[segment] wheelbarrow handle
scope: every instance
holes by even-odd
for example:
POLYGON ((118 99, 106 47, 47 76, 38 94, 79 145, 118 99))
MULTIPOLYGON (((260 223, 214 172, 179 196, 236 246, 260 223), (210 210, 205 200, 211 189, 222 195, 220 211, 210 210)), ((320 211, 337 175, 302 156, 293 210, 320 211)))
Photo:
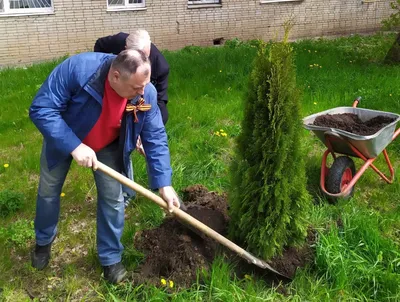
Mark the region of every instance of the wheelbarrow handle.
MULTIPOLYGON (((230 249, 249 262, 258 266, 264 269, 267 269, 287 279, 291 279, 275 270, 268 264, 264 261, 257 258, 245 250, 223 236, 190 215, 178 208, 175 208, 172 214, 180 220, 189 224, 208 236, 230 249)), ((100 162, 97 162, 97 169, 113 178, 122 184, 130 188, 154 202, 162 208, 168 211, 168 205, 163 199, 147 189, 100 162)))
POLYGON ((361 101, 361 98, 363 97, 360 96, 356 98, 353 102, 353 103, 352 107, 355 108, 356 108, 361 101))

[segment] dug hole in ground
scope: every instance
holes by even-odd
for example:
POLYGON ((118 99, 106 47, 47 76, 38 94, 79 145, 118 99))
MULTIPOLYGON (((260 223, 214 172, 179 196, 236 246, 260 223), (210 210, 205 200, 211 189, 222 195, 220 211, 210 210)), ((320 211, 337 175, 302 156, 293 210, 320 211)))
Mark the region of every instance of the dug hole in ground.
MULTIPOLYGON (((210 238, 195 233, 172 217, 168 217, 158 228, 142 231, 135 234, 134 246, 145 254, 145 260, 134 274, 133 279, 134 284, 148 283, 158 286, 164 286, 160 283, 160 279, 173 280, 175 288, 184 288, 189 287, 197 281, 197 270, 209 270, 214 259, 218 255, 225 254, 229 261, 236 263, 235 272, 238 278, 244 278, 245 274, 256 273, 271 282, 276 278, 266 270, 262 270, 254 265, 248 264, 238 256, 210 238)), ((202 185, 194 185, 183 190, 183 200, 188 209, 186 212, 222 235, 226 237, 229 220, 227 198, 226 194, 219 194, 210 191, 202 185)), ((283 255, 268 261, 273 268, 291 278, 294 277, 297 267, 303 267, 313 260, 314 253, 311 247, 315 240, 314 233, 310 231, 304 246, 298 249, 290 248, 284 250, 283 255)))

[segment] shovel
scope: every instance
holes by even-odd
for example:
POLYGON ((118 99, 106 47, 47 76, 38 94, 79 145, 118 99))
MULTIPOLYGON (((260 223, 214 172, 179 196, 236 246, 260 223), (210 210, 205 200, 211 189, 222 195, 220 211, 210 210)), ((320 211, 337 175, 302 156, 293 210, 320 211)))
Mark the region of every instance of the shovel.
MULTIPOLYGON (((179 208, 175 208, 173 212, 177 219, 186 223, 228 248, 249 262, 259 267, 270 271, 286 279, 290 280, 291 278, 277 271, 264 261, 257 258, 245 250, 201 222, 179 208)), ((97 169, 113 178, 122 184, 130 188, 156 203, 157 205, 166 210, 168 210, 167 203, 160 197, 149 190, 138 184, 114 170, 100 162, 97 162, 97 169)))

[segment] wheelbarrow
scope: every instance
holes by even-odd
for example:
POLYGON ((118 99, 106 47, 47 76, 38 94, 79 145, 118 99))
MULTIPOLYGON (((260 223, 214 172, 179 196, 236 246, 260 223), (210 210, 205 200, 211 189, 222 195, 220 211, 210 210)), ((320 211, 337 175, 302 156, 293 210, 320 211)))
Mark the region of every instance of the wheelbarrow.
POLYGON ((339 198, 348 199, 353 195, 355 185, 365 171, 370 167, 385 181, 390 184, 394 181, 394 170, 390 161, 386 148, 400 133, 400 128, 396 129, 396 124, 400 119, 400 115, 393 113, 381 111, 358 108, 356 108, 362 97, 358 97, 353 103, 352 107, 338 107, 311 115, 303 119, 303 125, 307 130, 311 130, 325 145, 327 149, 324 153, 322 159, 320 179, 320 186, 322 191, 330 200, 335 201, 339 198), (356 114, 363 121, 371 119, 377 116, 393 117, 394 121, 384 127, 374 134, 366 136, 362 136, 338 129, 313 125, 314 120, 319 116, 327 114, 341 114, 348 113, 356 114), (385 159, 391 176, 387 176, 383 173, 373 164, 380 153, 383 153, 385 159), (352 157, 363 159, 364 163, 357 172, 352 157), (333 157, 333 163, 330 168, 327 165, 327 158, 329 154, 333 157), (345 156, 336 156, 340 154, 345 156))

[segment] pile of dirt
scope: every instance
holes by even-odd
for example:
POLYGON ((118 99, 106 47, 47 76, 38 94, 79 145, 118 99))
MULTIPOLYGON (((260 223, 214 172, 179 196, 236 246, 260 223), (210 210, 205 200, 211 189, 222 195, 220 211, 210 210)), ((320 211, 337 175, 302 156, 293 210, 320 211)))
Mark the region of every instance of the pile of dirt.
MULTIPOLYGON (((236 274, 241 278, 246 274, 259 273, 255 270, 256 266, 239 260, 240 258, 232 252, 222 248, 220 244, 204 235, 189 228, 171 217, 165 219, 164 223, 155 229, 142 231, 135 235, 135 247, 145 253, 146 257, 145 261, 133 276, 135 283, 150 283, 161 287, 161 279, 165 279, 168 287, 170 279, 174 283, 174 287, 182 288, 191 286, 196 280, 198 270, 208 270, 215 256, 223 251, 233 262, 239 263, 236 274)), ((227 227, 229 220, 227 198, 225 194, 220 195, 215 192, 209 192, 203 185, 195 185, 184 189, 183 194, 183 200, 188 209, 188 213, 221 234, 225 236, 227 232, 227 227)), ((299 249, 290 248, 284 251, 283 255, 270 260, 271 266, 289 277, 293 277, 297 268, 301 267, 310 262, 314 254, 310 247, 314 242, 315 237, 310 233, 307 244, 299 249)), ((261 274, 268 274, 268 270, 262 270, 261 274)), ((274 276, 269 275, 269 279, 274 276)))
POLYGON ((380 115, 373 118, 369 120, 363 122, 356 114, 348 113, 342 114, 335 114, 331 115, 329 114, 318 116, 314 121, 313 125, 334 128, 346 131, 355 134, 363 136, 368 136, 374 134, 387 125, 393 122, 396 119, 389 117, 380 115))
MULTIPOLYGON (((173 281, 175 287, 189 287, 196 282, 196 274, 198 270, 208 270, 213 260, 217 253, 219 246, 216 242, 200 234, 196 233, 172 217, 168 217, 158 228, 137 233, 135 237, 135 247, 145 253, 146 257, 145 262, 139 267, 139 272, 134 275, 134 282, 139 283, 149 282, 155 285, 162 285, 159 280, 164 279, 173 281)), ((199 220, 222 235, 226 235, 228 220, 228 216, 227 199, 225 195, 220 195, 214 192, 210 192, 204 187, 200 185, 196 185, 184 189, 183 200, 187 207, 187 213, 199 220)))

